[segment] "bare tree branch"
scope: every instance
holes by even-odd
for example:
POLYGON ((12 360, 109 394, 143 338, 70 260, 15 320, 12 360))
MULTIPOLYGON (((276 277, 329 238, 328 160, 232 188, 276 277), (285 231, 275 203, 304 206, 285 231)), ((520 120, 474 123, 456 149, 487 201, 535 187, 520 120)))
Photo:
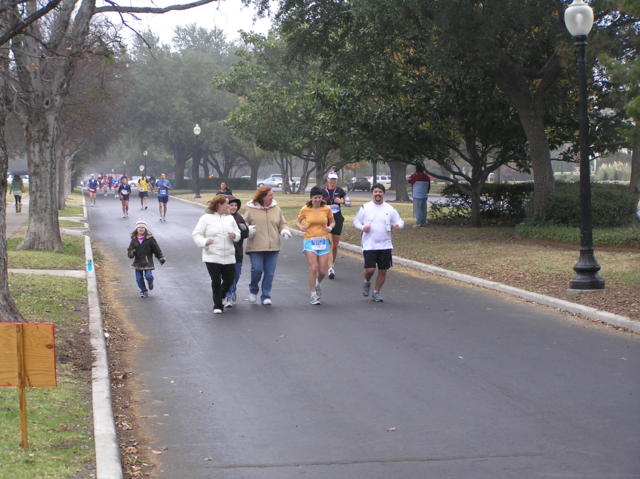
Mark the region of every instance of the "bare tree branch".
POLYGON ((15 24, 8 27, 7 31, 0 33, 0 45, 4 45, 6 43, 12 38, 24 32, 26 28, 55 8, 60 4, 62 0, 51 0, 40 9, 23 19, 19 19, 15 24))
POLYGON ((114 0, 107 0, 108 6, 99 7, 95 9, 95 14, 109 12, 132 13, 139 13, 162 14, 170 11, 181 10, 185 10, 219 1, 217 0, 200 0, 192 3, 171 5, 166 7, 142 7, 124 6, 118 5, 114 0))

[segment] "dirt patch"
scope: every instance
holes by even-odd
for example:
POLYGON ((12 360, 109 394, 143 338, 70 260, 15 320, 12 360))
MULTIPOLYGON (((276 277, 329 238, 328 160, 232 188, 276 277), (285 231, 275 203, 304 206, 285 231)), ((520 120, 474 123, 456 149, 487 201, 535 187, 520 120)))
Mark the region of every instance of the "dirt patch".
POLYGON ((72 303, 74 307, 73 312, 79 318, 84 318, 77 322, 77 327, 59 334, 56 339, 57 345, 57 361, 62 364, 70 363, 75 369, 83 371, 91 371, 93 360, 90 338, 88 318, 88 307, 86 301, 77 301, 72 303))
POLYGON ((114 285, 119 277, 114 273, 119 271, 115 264, 108 259, 107 255, 101 254, 99 245, 94 252, 98 258, 96 264, 104 331, 108 335, 107 343, 111 381, 112 402, 125 479, 145 477, 152 477, 157 464, 154 460, 149 442, 137 420, 139 416, 137 409, 138 401, 136 397, 137 386, 131 360, 132 352, 145 340, 126 318, 126 309, 118 299, 114 285))

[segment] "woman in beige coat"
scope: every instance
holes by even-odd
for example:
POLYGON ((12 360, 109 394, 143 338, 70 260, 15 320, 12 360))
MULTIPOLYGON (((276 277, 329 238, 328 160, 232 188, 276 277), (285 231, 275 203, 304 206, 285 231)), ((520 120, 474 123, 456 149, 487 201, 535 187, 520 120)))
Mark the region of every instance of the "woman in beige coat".
POLYGON ((251 276, 249 301, 255 304, 260 287, 260 282, 262 279, 262 286, 261 301, 263 305, 272 305, 271 292, 280 246, 280 238, 291 238, 291 233, 283 214, 273 197, 273 193, 270 187, 262 186, 257 189, 253 199, 247 203, 244 219, 249 227, 249 237, 247 241, 246 252, 250 257, 251 263, 251 276))

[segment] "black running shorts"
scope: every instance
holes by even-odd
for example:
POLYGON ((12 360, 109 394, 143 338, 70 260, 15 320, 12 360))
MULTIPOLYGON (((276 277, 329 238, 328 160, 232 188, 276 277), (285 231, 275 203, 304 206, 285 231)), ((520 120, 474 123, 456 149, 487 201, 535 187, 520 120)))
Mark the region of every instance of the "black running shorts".
POLYGON ((338 214, 334 214, 334 217, 335 225, 331 232, 332 235, 335 235, 340 236, 342 231, 344 222, 344 218, 341 213, 336 213, 338 214))
POLYGON ((380 270, 389 270, 392 266, 392 249, 385 250, 367 250, 363 251, 364 261, 364 269, 373 269, 377 267, 380 270))

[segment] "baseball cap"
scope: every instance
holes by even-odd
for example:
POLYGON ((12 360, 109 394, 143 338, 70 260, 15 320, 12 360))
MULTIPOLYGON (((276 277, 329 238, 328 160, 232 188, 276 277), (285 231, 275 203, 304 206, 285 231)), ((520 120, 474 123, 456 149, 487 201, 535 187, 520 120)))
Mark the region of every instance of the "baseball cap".
POLYGON ((330 172, 327 177, 329 179, 338 179, 338 177, 337 173, 333 172, 330 172))

